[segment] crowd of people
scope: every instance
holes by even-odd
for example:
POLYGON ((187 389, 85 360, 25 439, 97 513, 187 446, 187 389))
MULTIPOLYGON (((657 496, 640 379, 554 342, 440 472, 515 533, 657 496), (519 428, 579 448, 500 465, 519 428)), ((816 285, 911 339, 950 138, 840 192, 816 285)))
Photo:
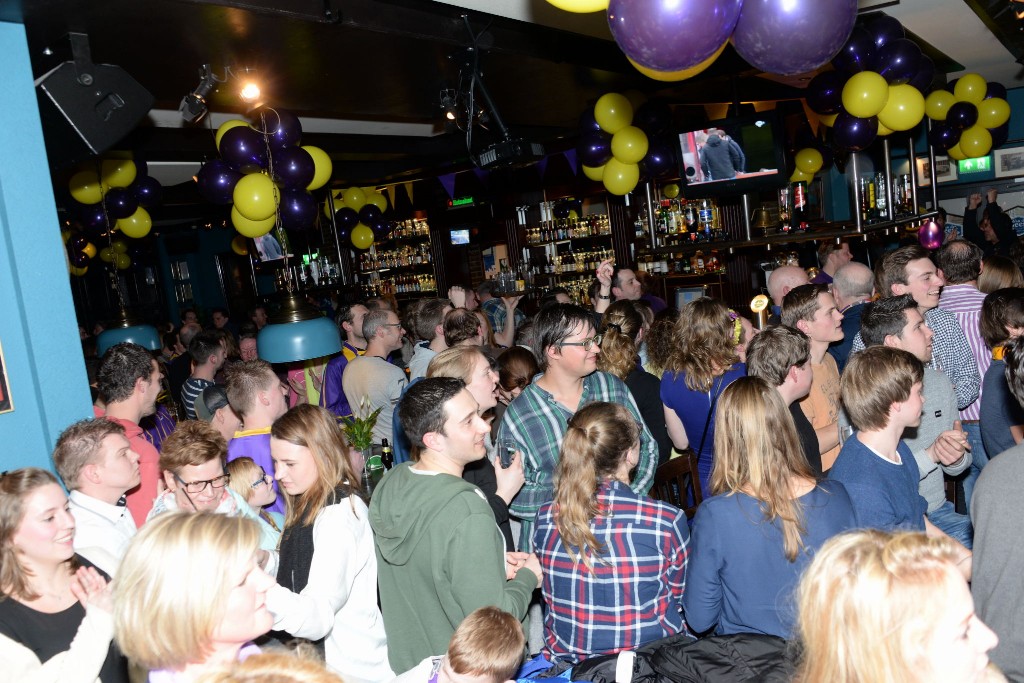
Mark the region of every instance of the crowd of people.
MULTIPOLYGON (((294 680, 417 683, 514 681, 527 655, 543 652, 548 666, 592 672, 621 653, 664 652, 658 673, 671 681, 722 656, 759 672, 759 681, 1024 681, 1024 555, 1014 537, 1024 473, 1024 290, 1018 281, 986 293, 978 285, 990 264, 983 247, 957 237, 932 254, 916 244, 887 250, 872 269, 853 260, 847 245, 822 245, 818 277, 789 265, 768 277, 774 323, 760 331, 717 298, 696 299, 676 311, 643 289, 634 271, 603 262, 596 272, 591 307, 576 305, 565 290, 549 290, 527 317, 519 297, 496 297, 490 283, 398 306, 382 298, 344 304, 332 311, 344 346, 338 355, 283 367, 259 359, 258 330, 268 323, 261 307, 240 328, 219 308, 207 330, 192 310, 166 331, 159 355, 125 342, 86 362, 94 380, 95 416, 64 428, 52 454, 54 473, 31 467, 0 473, 0 659, 10 680, 118 683, 146 676, 154 683, 294 680), (696 471, 675 500, 701 501, 691 520, 679 506, 648 496, 659 472, 677 457, 693 457, 696 471), (371 485, 366 454, 349 443, 340 421, 375 417, 371 438, 395 455, 388 471, 371 485), (946 496, 960 481, 963 497, 946 496)), ((996 212, 991 197, 982 224, 996 212)))

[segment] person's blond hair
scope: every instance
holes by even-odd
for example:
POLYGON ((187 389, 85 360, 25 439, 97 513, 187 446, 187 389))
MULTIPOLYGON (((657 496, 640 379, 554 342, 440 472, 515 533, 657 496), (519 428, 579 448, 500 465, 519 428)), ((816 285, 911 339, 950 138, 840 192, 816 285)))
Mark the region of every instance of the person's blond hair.
POLYGON ((467 383, 471 382, 474 368, 476 363, 479 358, 487 359, 479 346, 452 346, 440 352, 432 358, 427 367, 426 377, 451 377, 460 379, 467 383))
POLYGON ((1024 277, 1016 263, 1010 259, 996 254, 983 258, 983 269, 977 279, 977 289, 986 294, 990 294, 1000 289, 1024 287, 1024 277))
POLYGON ((217 458, 224 464, 227 454, 227 443, 222 435, 210 423, 199 420, 190 420, 178 423, 177 428, 162 442, 159 460, 160 469, 178 474, 184 466, 198 466, 217 458))
POLYGON ((637 367, 637 348, 636 339, 644 326, 644 318, 631 300, 620 300, 609 306, 602 316, 600 332, 603 336, 600 354, 597 359, 597 369, 612 374, 623 380, 637 367))
POLYGON ((840 390, 843 406, 851 422, 858 430, 873 431, 884 429, 888 424, 891 404, 907 402, 914 384, 923 382, 923 367, 922 362, 907 351, 886 346, 873 346, 851 355, 840 382, 840 390))
POLYGON ((451 638, 446 656, 453 672, 461 676, 482 676, 495 683, 502 683, 507 680, 513 680, 523 661, 526 642, 521 623, 511 614, 492 605, 476 609, 462 621, 451 638))
MULTIPOLYGON (((267 476, 265 470, 250 457, 243 456, 228 462, 226 466, 226 472, 230 476, 229 487, 243 499, 249 504, 255 492, 254 484, 260 476, 267 476)), ((257 514, 275 530, 281 531, 276 522, 266 509, 260 508, 257 514)), ((274 485, 269 483, 266 485, 271 487, 274 485)))
POLYGON ((126 435, 123 426, 105 418, 92 418, 79 421, 71 425, 60 434, 53 455, 54 466, 68 490, 77 489, 79 477, 83 468, 99 461, 103 441, 110 435, 126 435))
POLYGON ((706 392, 710 390, 715 377, 722 375, 739 360, 735 350, 736 342, 734 337, 735 325, 734 315, 722 301, 710 298, 700 298, 682 305, 674 329, 674 348, 665 369, 677 375, 681 372, 685 372, 685 385, 692 391, 706 392))
POLYGON ((847 683, 900 683, 919 680, 927 653, 922 646, 944 607, 943 589, 950 581, 963 581, 956 567, 957 553, 955 542, 946 537, 929 539, 924 533, 890 533, 877 530, 861 530, 836 536, 820 547, 798 586, 798 633, 803 646, 802 659, 795 681, 802 683, 838 682, 847 683))
POLYGON ((327 669, 323 663, 314 658, 300 654, 291 650, 272 649, 249 656, 245 660, 229 662, 201 674, 195 679, 195 683, 343 683, 343 679, 327 669))
POLYGON ((792 563, 803 549, 803 537, 805 530, 803 509, 793 494, 793 484, 800 479, 814 481, 814 476, 804 454, 789 411, 775 387, 765 380, 757 377, 741 377, 730 384, 721 395, 715 417, 714 463, 710 483, 712 495, 745 493, 758 501, 767 523, 779 520, 783 535, 785 556, 792 563))
POLYGON ((115 638, 123 653, 132 661, 145 668, 178 670, 188 664, 203 662, 209 655, 212 638, 225 612, 229 595, 241 572, 247 571, 259 547, 260 531, 255 520, 208 512, 171 512, 150 520, 130 543, 113 582, 115 638))
POLYGON ((230 405, 240 417, 244 418, 252 410, 259 393, 263 391, 269 391, 277 386, 280 382, 269 363, 260 359, 229 364, 225 367, 226 387, 226 393, 230 405))

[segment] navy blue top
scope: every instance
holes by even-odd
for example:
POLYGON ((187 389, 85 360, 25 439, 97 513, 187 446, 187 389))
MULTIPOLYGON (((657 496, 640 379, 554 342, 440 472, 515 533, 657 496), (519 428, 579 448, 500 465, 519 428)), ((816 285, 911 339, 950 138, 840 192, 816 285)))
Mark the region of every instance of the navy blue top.
POLYGON ((831 537, 857 526, 854 509, 847 491, 839 482, 824 480, 815 488, 799 498, 806 528, 803 550, 792 563, 785 557, 782 526, 779 520, 766 521, 759 501, 745 494, 718 495, 704 501, 696 513, 691 536, 691 551, 683 600, 686 621, 694 632, 704 632, 714 627, 715 634, 756 633, 788 638, 792 636, 796 620, 794 591, 801 575, 819 547, 831 537))
POLYGON ((986 453, 993 458, 1016 445, 1010 430, 1011 425, 1024 425, 1024 410, 1010 392, 1005 377, 1005 361, 994 359, 983 377, 980 412, 980 429, 986 453))
POLYGON ((853 305, 842 312, 844 317, 841 324, 845 337, 840 341, 831 343, 828 348, 828 352, 835 359, 839 372, 843 372, 851 354, 854 338, 860 330, 860 325, 865 303, 861 302, 853 305))
POLYGON ((859 433, 855 433, 845 443, 833 467, 829 470, 828 477, 843 483, 849 494, 857 515, 858 527, 871 528, 887 531, 898 530, 925 531, 924 517, 928 504, 919 493, 919 469, 912 453, 903 441, 898 442, 897 452, 902 462, 898 464, 890 461, 877 454, 859 440, 859 433))

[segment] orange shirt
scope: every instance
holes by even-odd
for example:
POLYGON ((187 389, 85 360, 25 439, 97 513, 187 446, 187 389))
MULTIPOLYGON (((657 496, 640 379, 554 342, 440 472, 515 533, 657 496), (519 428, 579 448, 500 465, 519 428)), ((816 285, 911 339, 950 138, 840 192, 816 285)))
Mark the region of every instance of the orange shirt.
MULTIPOLYGON (((821 364, 812 364, 812 383, 808 396, 798 402, 811 425, 816 430, 832 425, 838 430, 838 421, 840 409, 840 376, 836 362, 830 354, 825 354, 821 364)), ((841 446, 837 446, 821 454, 821 459, 823 471, 830 469, 839 454, 841 446)))

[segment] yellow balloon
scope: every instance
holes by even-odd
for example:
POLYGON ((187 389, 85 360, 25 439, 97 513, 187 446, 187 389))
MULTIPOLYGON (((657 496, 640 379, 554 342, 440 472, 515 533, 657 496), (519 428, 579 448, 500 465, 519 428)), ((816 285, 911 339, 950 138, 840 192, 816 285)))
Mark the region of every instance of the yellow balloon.
MULTIPOLYGON (((331 193, 333 196, 334 211, 336 212, 344 206, 343 194, 343 190, 332 190, 331 193)), ((330 218, 331 216, 331 202, 325 199, 323 206, 323 213, 325 217, 330 218)))
POLYGON ((673 199, 679 196, 680 192, 680 188, 678 184, 674 183, 670 183, 665 185, 662 189, 662 193, 665 197, 669 199, 673 199))
POLYGON ((987 88, 987 84, 984 78, 976 73, 968 73, 958 79, 955 85, 953 94, 957 101, 969 102, 978 106, 984 99, 987 88))
POLYGON ((279 203, 279 196, 277 188, 269 176, 259 173, 253 173, 242 177, 237 183, 233 192, 234 207, 240 215, 252 221, 264 221, 275 214, 279 203))
POLYGON ((889 94, 888 84, 884 77, 875 72, 863 71, 852 75, 843 88, 842 101, 844 108, 850 115, 862 118, 868 118, 876 115, 885 107, 889 94))
POLYGON ((951 158, 958 161, 967 159, 968 158, 965 153, 961 149, 959 142, 958 144, 951 147, 947 150, 947 155, 951 158))
POLYGON ((314 178, 306 188, 310 192, 324 186, 330 180, 333 170, 333 164, 328 154, 318 147, 306 145, 301 147, 304 150, 313 158, 315 169, 314 178))
POLYGON ((572 219, 578 219, 579 217, 579 213, 574 209, 570 209, 569 214, 569 218, 572 219))
POLYGON ((992 138, 990 132, 983 126, 976 124, 962 132, 958 145, 963 154, 968 158, 975 158, 985 156, 990 152, 992 145, 992 138))
POLYGON ((602 181, 605 165, 603 165, 596 167, 590 167, 582 164, 582 169, 585 176, 592 181, 602 181))
POLYGON ((908 84, 889 86, 889 93, 887 103, 878 114, 879 124, 893 131, 906 131, 916 126, 924 118, 925 108, 925 100, 919 90, 908 84))
POLYGON ((925 100, 925 112, 929 118, 935 121, 944 121, 947 116, 948 110, 956 101, 955 97, 946 90, 935 90, 929 94, 925 100))
POLYGON ((647 153, 649 145, 646 134, 639 128, 632 126, 626 126, 614 134, 611 141, 611 150, 614 157, 625 164, 638 163, 647 153))
POLYGON ((231 247, 233 252, 241 256, 244 256, 248 254, 248 245, 245 237, 241 235, 236 235, 231 242, 231 247))
POLYGON ((633 115, 633 108, 629 101, 624 95, 617 93, 607 93, 599 98, 594 108, 595 120, 604 131, 614 135, 618 131, 631 123, 633 115))
POLYGON ((366 225, 360 223, 352 230, 351 237, 352 244, 358 249, 363 250, 370 248, 374 241, 374 236, 372 230, 366 225))
POLYGON ((588 13, 607 10, 609 4, 609 0, 548 0, 549 4, 566 11, 577 13, 588 13))
POLYGON ((639 166, 634 163, 624 163, 613 157, 605 165, 602 181, 607 191, 616 195, 625 195, 634 189, 639 181, 639 166))
POLYGON ((114 265, 120 270, 125 270, 129 268, 132 264, 132 259, 128 254, 124 253, 117 253, 114 258, 114 265))
POLYGON ((114 256, 115 252, 112 248, 108 246, 100 250, 99 255, 101 260, 107 263, 112 263, 114 256))
POLYGON ((111 245, 113 250, 115 260, 117 254, 126 254, 128 250, 128 246, 126 242, 120 239, 117 239, 112 241, 111 245))
POLYGON ((126 159, 104 159, 101 163, 101 179, 103 184, 109 187, 115 187, 124 188, 129 186, 136 178, 137 174, 137 170, 133 161, 126 159))
POLYGON ((813 173, 805 173, 798 168, 797 167, 789 178, 790 182, 808 182, 813 179, 814 175, 813 173))
POLYGON ((674 82, 684 80, 699 74, 705 70, 720 56, 728 42, 727 40, 709 57, 700 63, 690 68, 677 71, 658 71, 644 66, 627 57, 634 68, 644 75, 651 79, 663 82, 674 82))
POLYGON ((1001 98, 997 98, 993 97, 982 101, 977 107, 978 111, 978 117, 977 124, 985 128, 994 128, 1002 125, 1008 121, 1010 116, 1010 107, 1007 101, 1001 98))
POLYGON ((383 212, 388 209, 388 200, 381 192, 373 192, 366 195, 365 203, 374 205, 383 212))
POLYGON ((820 170, 823 164, 823 158, 820 151, 814 148, 803 148, 796 153, 795 162, 796 166, 799 171, 812 176, 820 170))
POLYGON ((97 249, 95 245, 91 242, 86 244, 86 246, 81 250, 90 258, 94 258, 97 254, 97 249))
POLYGON ((879 122, 878 128, 877 135, 886 136, 894 132, 893 130, 887 127, 880 123, 879 122))
POLYGON ((63 243, 67 243, 72 235, 72 232, 69 230, 62 230, 61 233, 63 243))
POLYGON ((344 197, 345 205, 359 212, 366 202, 366 196, 362 189, 358 187, 350 187, 344 191, 344 197))
POLYGON ((249 124, 245 120, 237 119, 232 119, 225 122, 218 127, 215 136, 215 145, 219 152, 219 146, 223 136, 227 131, 239 126, 245 126, 249 124))
POLYGON ((829 128, 833 127, 835 121, 838 116, 838 113, 834 114, 828 115, 820 115, 819 120, 822 124, 829 128))
POLYGON ((96 172, 93 170, 83 170, 74 174, 69 181, 69 190, 73 198, 80 203, 89 205, 98 203, 102 200, 105 190, 101 184, 96 172))
POLYGON ((125 236, 138 239, 144 237, 150 232, 152 225, 152 220, 147 210, 140 206, 131 216, 117 220, 116 226, 125 236))
POLYGON ((231 212, 231 219, 233 225, 240 234, 246 237, 253 238, 259 237, 268 233, 274 226, 276 222, 276 213, 263 220, 254 221, 247 218, 238 211, 237 206, 233 206, 231 212))
POLYGON ((85 275, 88 270, 88 265, 80 268, 73 266, 69 266, 69 270, 70 274, 80 277, 85 275))

